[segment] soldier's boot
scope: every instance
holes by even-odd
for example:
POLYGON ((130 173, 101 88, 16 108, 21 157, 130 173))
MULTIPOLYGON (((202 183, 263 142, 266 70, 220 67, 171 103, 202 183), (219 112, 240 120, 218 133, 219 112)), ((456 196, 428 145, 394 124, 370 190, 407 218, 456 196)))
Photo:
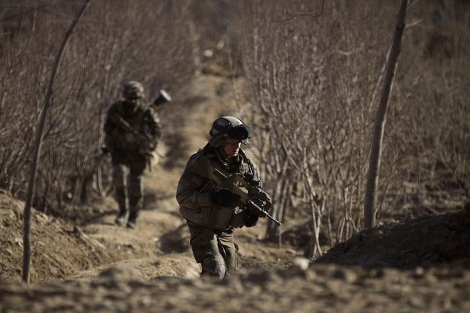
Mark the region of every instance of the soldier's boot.
POLYGON ((123 225, 127 222, 129 213, 127 209, 126 199, 125 195, 124 190, 116 190, 116 200, 118 203, 119 207, 119 211, 115 219, 115 223, 119 225, 123 225))
POLYGON ((221 280, 227 275, 227 271, 226 266, 224 260, 220 254, 219 255, 213 256, 208 257, 203 259, 201 263, 202 270, 201 272, 201 276, 207 276, 217 278, 221 280))
POLYGON ((122 164, 116 164, 116 158, 119 154, 113 154, 113 185, 115 192, 115 199, 119 207, 119 210, 115 220, 115 223, 119 225, 125 225, 127 218, 128 214, 127 197, 127 182, 125 178, 126 172, 126 167, 122 164))
POLYGON ((115 219, 115 223, 119 225, 124 225, 128 219, 128 215, 129 215, 128 211, 125 209, 120 209, 115 219))
POLYGON ((124 210, 120 210, 118 213, 118 214, 115 219, 115 223, 119 225, 124 225, 128 219, 128 212, 124 210))
POLYGON ((133 230, 136 226, 136 222, 138 215, 139 211, 139 207, 141 199, 141 197, 131 197, 129 198, 129 202, 130 212, 129 217, 127 221, 127 227, 129 228, 133 228, 133 230))
POLYGON ((125 225, 129 228, 133 228, 132 229, 136 228, 136 219, 137 219, 136 215, 131 213, 129 216, 129 218, 127 222, 127 225, 125 225))

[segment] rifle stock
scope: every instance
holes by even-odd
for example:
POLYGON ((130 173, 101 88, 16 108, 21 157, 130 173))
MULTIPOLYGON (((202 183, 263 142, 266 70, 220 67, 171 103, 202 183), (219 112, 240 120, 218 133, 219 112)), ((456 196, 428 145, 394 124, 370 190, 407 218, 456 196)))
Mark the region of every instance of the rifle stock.
POLYGON ((119 127, 125 131, 128 132, 136 134, 139 134, 139 132, 126 121, 118 114, 116 113, 111 116, 111 120, 119 127))
POLYGON ((114 123, 119 127, 126 132, 131 133, 138 137, 140 142, 144 141, 148 143, 150 140, 150 138, 143 134, 133 127, 126 121, 120 116, 118 114, 114 114, 111 118, 114 123))
POLYGON ((253 209, 266 216, 273 221, 276 225, 280 226, 282 224, 267 212, 267 211, 272 205, 270 197, 259 187, 253 185, 245 179, 242 175, 235 173, 227 175, 212 166, 209 161, 203 157, 199 157, 195 162, 201 162, 200 164, 196 164, 192 168, 196 173, 202 176, 207 177, 216 183, 218 189, 226 189, 239 196, 240 197, 240 201, 246 209, 253 209), (237 185, 238 182, 240 184, 248 190, 248 192, 246 192, 237 185), (206 165, 202 162, 208 163, 206 165))

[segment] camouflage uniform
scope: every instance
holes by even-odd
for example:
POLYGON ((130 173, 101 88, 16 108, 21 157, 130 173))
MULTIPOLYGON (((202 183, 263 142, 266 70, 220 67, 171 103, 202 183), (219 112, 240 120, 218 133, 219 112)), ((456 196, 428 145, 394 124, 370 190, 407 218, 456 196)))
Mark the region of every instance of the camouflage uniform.
POLYGON ((119 211, 116 223, 125 223, 128 216, 127 227, 135 227, 135 223, 138 216, 144 194, 143 185, 143 175, 147 162, 149 161, 151 150, 156 148, 157 141, 161 136, 161 128, 160 121, 157 114, 154 110, 147 108, 142 97, 132 101, 124 99, 113 104, 108 111, 107 117, 104 128, 106 136, 106 148, 111 151, 113 171, 113 186, 115 190, 115 198, 119 206, 119 211), (141 134, 147 134, 149 140, 146 144, 135 134, 126 131, 117 125, 114 119, 116 115, 121 118, 141 134), (143 148, 148 142, 152 142, 151 147, 147 146, 143 148))
POLYGON ((234 229, 246 226, 250 227, 256 224, 258 217, 253 215, 247 210, 240 211, 235 203, 230 207, 215 205, 210 195, 217 187, 213 181, 196 173, 195 166, 211 166, 226 174, 235 173, 245 174, 249 173, 259 180, 259 171, 257 167, 241 148, 238 154, 232 161, 230 166, 221 152, 221 148, 215 147, 208 143, 205 147, 190 157, 177 188, 176 198, 180 206, 180 212, 187 222, 191 237, 190 242, 195 260, 202 265, 201 275, 217 276, 222 279, 227 274, 234 272, 237 268, 237 255, 238 247, 234 241, 234 229), (211 162, 197 162, 198 158, 205 158, 211 162))

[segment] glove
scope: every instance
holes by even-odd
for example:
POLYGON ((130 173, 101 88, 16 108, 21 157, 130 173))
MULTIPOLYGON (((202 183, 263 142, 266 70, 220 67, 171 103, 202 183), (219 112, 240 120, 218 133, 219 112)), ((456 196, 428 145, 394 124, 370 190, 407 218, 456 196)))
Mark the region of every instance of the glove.
POLYGON ((152 140, 154 139, 150 139, 145 141, 144 141, 140 144, 139 149, 139 153, 142 154, 146 154, 150 153, 154 151, 157 145, 156 141, 152 140))
POLYGON ((101 150, 103 154, 107 155, 111 154, 111 150, 105 145, 104 144, 101 146, 101 150))
POLYGON ((247 227, 252 227, 256 225, 258 221, 259 217, 253 214, 247 210, 245 211, 244 212, 244 225, 247 227))
POLYGON ((225 189, 219 189, 221 190, 210 192, 209 194, 213 203, 217 205, 224 206, 228 207, 232 205, 236 200, 240 198, 241 197, 225 189))
POLYGON ((254 207, 254 205, 250 205, 250 201, 247 206, 247 208, 250 214, 254 215, 258 217, 266 217, 266 214, 254 207))
POLYGON ((244 177, 246 181, 252 185, 252 186, 256 187, 260 187, 260 181, 255 179, 254 175, 250 172, 247 172, 244 177))
POLYGON ((148 145, 150 150, 152 151, 155 150, 158 144, 158 140, 154 139, 156 138, 153 138, 149 139, 148 145))

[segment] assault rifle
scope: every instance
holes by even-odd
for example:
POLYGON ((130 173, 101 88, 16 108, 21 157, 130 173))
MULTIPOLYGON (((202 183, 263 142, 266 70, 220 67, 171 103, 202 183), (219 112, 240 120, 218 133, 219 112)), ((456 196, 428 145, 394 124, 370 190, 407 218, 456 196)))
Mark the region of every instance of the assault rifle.
POLYGON ((273 221, 276 225, 280 226, 282 224, 267 212, 272 206, 271 199, 263 189, 259 187, 259 181, 254 180, 253 177, 241 176, 243 175, 235 173, 227 175, 215 168, 210 163, 210 161, 203 157, 199 157, 196 162, 201 162, 201 164, 196 164, 192 167, 195 172, 200 175, 208 178, 215 182, 218 189, 226 189, 239 196, 242 206, 251 211, 255 211, 258 216, 262 217, 266 216, 273 221), (237 184, 241 184, 249 192, 246 192, 237 184))

